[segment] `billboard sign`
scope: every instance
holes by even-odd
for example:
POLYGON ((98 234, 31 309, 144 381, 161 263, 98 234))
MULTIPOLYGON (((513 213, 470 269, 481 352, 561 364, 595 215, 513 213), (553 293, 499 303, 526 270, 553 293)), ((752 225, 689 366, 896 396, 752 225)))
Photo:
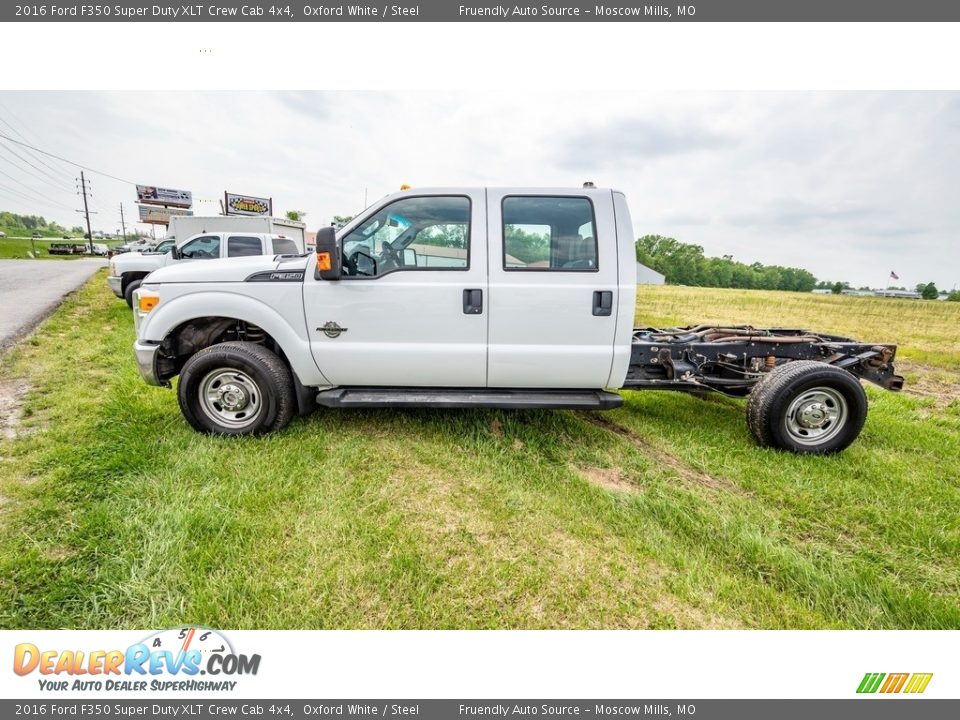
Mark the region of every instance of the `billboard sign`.
POLYGON ((225 192, 225 211, 226 215, 241 215, 268 216, 272 214, 272 198, 262 198, 225 192))
POLYGON ((138 205, 139 213, 139 222, 149 224, 155 224, 168 225, 172 216, 176 215, 181 216, 193 215, 193 211, 182 208, 167 208, 144 205, 138 205))
POLYGON ((192 207, 192 192, 188 191, 154 186, 136 185, 138 202, 146 204, 186 208, 192 207))

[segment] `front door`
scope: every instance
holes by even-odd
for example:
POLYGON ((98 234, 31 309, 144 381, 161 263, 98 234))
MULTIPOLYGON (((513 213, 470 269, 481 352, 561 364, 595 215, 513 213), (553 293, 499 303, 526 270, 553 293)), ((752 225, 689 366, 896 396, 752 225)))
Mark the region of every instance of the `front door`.
POLYGON ((604 388, 608 384, 613 359, 618 302, 618 267, 616 222, 611 191, 585 189, 581 191, 488 191, 490 317, 488 383, 490 387, 523 388, 604 388))
POLYGON ((389 201, 371 211, 340 236, 345 274, 340 281, 316 280, 309 267, 304 286, 305 313, 312 351, 319 369, 332 384, 344 386, 417 387, 483 387, 486 383, 487 322, 486 211, 482 190, 446 195, 411 195, 389 201))

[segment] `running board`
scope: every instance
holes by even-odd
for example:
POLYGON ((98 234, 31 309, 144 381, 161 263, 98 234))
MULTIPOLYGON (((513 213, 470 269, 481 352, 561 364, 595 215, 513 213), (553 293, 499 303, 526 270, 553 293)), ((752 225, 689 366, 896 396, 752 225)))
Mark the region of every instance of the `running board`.
POLYGON ((325 407, 340 408, 432 407, 453 408, 550 409, 606 410, 620 407, 624 400, 619 394, 597 390, 517 390, 483 389, 415 388, 335 388, 319 392, 316 398, 318 404, 325 407))

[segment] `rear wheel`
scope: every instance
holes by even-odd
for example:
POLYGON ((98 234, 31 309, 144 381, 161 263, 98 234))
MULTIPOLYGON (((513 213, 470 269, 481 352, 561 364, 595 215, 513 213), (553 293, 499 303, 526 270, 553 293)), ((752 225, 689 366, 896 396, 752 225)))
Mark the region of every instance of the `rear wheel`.
POLYGON ((297 408, 291 372, 278 356, 264 346, 247 342, 232 342, 214 345, 199 351, 188 360, 182 369, 178 386, 178 399, 183 414, 192 427, 201 432, 223 435, 258 435, 280 429, 288 424, 297 408))
POLYGON ((750 396, 747 409, 747 419, 750 429, 761 445, 806 454, 832 454, 843 450, 855 440, 861 431, 867 415, 867 398, 859 380, 847 371, 821 362, 804 360, 791 362, 776 369, 757 383, 750 396))
POLYGON ((142 279, 137 279, 129 282, 124 290, 124 297, 128 305, 132 309, 133 307, 133 293, 142 285, 142 279))

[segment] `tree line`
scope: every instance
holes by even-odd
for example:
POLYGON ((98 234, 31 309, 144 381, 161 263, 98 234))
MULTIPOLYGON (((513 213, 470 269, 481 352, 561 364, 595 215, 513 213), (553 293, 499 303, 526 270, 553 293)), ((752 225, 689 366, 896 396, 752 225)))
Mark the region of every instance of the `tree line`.
MULTIPOLYGON (((38 231, 52 233, 60 233, 65 232, 65 228, 55 221, 47 221, 43 216, 33 215, 23 215, 7 211, 0 211, 0 228, 5 228, 9 230, 38 231)), ((71 231, 75 233, 84 233, 83 229, 79 226, 75 226, 71 231)))
POLYGON ((758 262, 748 264, 733 260, 732 256, 706 257, 702 246, 680 242, 673 238, 657 235, 646 235, 636 240, 636 260, 664 275, 667 283, 709 287, 779 290, 810 292, 817 284, 817 278, 805 269, 772 265, 764 265, 758 262))

